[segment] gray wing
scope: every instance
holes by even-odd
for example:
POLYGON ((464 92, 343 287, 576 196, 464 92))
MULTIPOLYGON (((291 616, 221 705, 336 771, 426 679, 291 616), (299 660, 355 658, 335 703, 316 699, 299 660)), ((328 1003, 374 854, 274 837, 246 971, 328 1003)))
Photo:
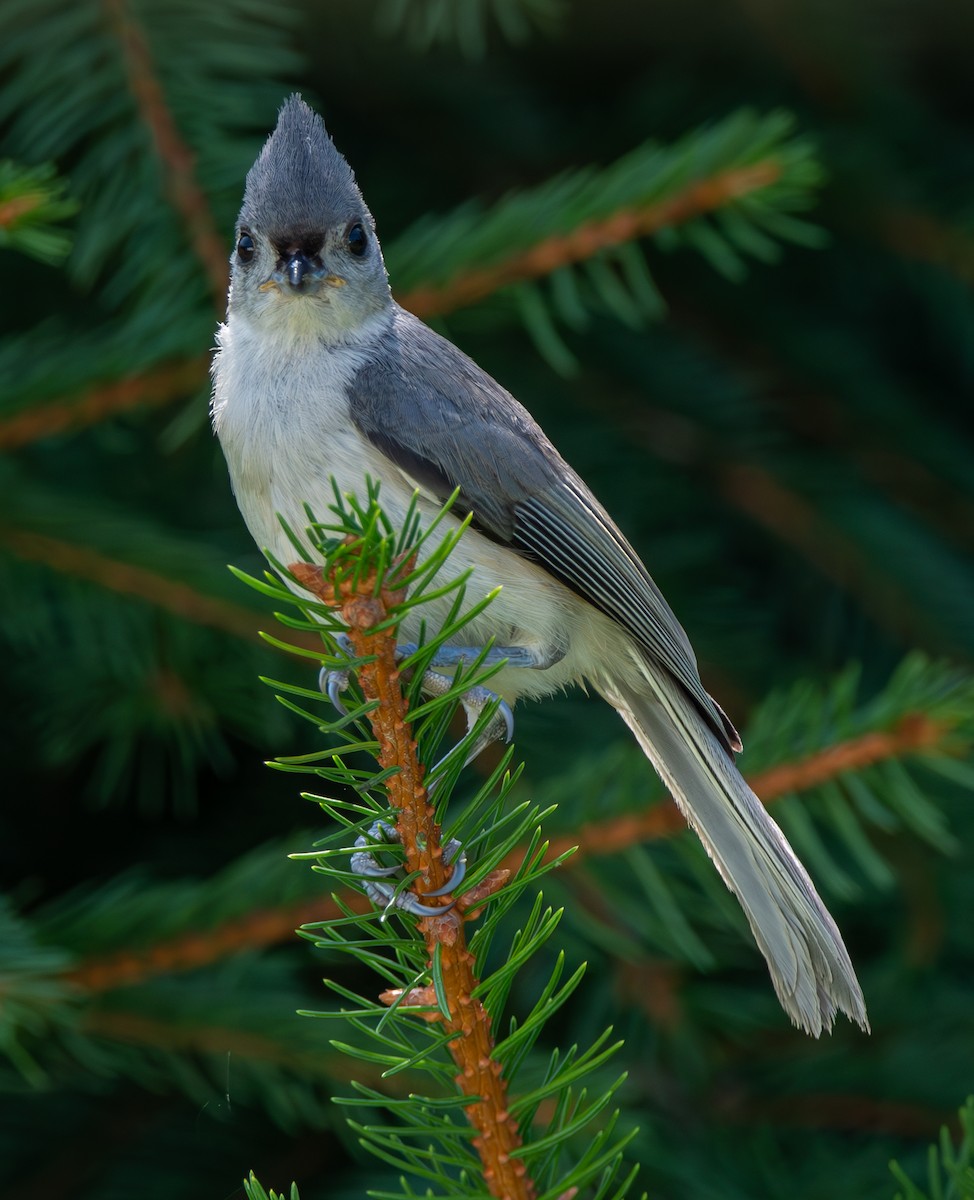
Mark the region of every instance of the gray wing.
POLYGON ((741 749, 737 731, 700 683, 695 657, 685 633, 632 547, 578 475, 563 461, 526 409, 461 351, 400 309, 376 357, 362 367, 348 388, 351 418, 361 433, 428 493, 443 500, 459 487, 461 505, 472 512, 475 526, 492 539, 541 564, 579 596, 617 621, 656 663, 678 679, 729 751, 741 749))

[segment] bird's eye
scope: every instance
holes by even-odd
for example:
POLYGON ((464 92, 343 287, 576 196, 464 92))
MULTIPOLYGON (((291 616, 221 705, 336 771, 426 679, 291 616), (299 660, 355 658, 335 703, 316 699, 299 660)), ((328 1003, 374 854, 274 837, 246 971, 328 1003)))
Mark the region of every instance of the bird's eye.
POLYGON ((364 229, 360 223, 354 223, 348 229, 346 233, 346 242, 349 252, 357 257, 363 257, 368 248, 368 238, 364 229))
POLYGON ((244 232, 239 236, 236 249, 239 261, 243 263, 248 263, 253 259, 255 251, 255 247, 253 239, 248 233, 244 232))

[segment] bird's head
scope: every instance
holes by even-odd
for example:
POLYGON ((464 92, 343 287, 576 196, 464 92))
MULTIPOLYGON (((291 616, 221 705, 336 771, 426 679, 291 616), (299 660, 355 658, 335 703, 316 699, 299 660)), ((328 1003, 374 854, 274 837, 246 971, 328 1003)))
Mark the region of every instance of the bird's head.
POLYGON ((296 94, 282 106, 276 127, 247 176, 244 198, 236 229, 236 241, 231 260, 230 317, 239 312, 252 321, 335 342, 354 341, 357 329, 391 304, 388 281, 371 214, 365 204, 350 167, 333 144, 320 117, 296 94))

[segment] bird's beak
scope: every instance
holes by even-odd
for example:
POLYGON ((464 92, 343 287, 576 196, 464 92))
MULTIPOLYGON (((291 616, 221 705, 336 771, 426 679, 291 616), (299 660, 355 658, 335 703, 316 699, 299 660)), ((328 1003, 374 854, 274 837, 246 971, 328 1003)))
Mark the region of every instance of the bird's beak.
POLYGON ((261 285, 261 290, 275 290, 306 295, 318 293, 325 287, 342 287, 348 282, 345 278, 328 272, 317 255, 310 257, 301 250, 295 248, 279 261, 276 269, 265 283, 261 285))
POLYGON ((296 291, 300 291, 306 277, 311 281, 316 277, 320 277, 320 268, 316 271, 315 265, 302 251, 296 250, 285 260, 283 273, 291 287, 296 291))
POLYGON ((304 251, 294 250, 279 265, 275 273, 282 283, 287 283, 294 292, 303 292, 310 289, 312 284, 325 274, 321 268, 320 259, 316 266, 304 251))

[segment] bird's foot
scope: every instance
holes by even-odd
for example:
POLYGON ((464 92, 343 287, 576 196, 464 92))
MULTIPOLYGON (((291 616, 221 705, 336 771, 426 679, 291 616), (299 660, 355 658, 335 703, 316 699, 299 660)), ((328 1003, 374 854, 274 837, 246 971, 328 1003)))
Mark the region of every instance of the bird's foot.
POLYGON ((355 844, 357 849, 350 859, 351 870, 362 879, 362 886, 372 901, 385 912, 396 906, 419 917, 442 916, 453 908, 457 901, 456 897, 446 906, 423 905, 422 900, 446 895, 456 890, 463 881, 466 870, 466 855, 461 852, 460 842, 451 838, 443 848, 443 863, 448 866, 456 864, 447 883, 435 890, 417 894, 392 882, 394 876, 401 881, 406 877, 402 862, 385 867, 379 863, 378 856, 398 846, 400 840, 397 828, 382 820, 374 822, 367 834, 357 838, 355 844))
MULTIPOLYGON (((459 698, 467 720, 468 734, 473 730, 483 710, 492 702, 497 702, 497 711, 469 748, 462 766, 467 766, 494 741, 511 742, 514 726, 513 714, 509 704, 484 686, 474 686, 459 698)), ((341 699, 341 693, 347 689, 351 672, 350 668, 335 668, 323 667, 319 674, 319 686, 342 717, 347 716, 347 711, 341 699)), ((454 681, 452 677, 431 669, 424 673, 422 687, 424 693, 434 696, 443 695, 453 686, 454 681)), ((471 648, 445 648, 448 653, 445 662, 439 657, 435 660, 438 665, 459 665, 478 656, 479 652, 471 648)), ((336 639, 340 653, 353 658, 351 642, 346 634, 338 634, 336 639)), ((397 648, 397 660, 401 661, 415 652, 415 645, 407 644, 397 648)), ((456 752, 456 745, 433 767, 433 772, 456 752)), ((513 648, 504 648, 508 657, 513 648)), ((487 654, 493 655, 496 648, 492 648, 487 654)))
MULTIPOLYGON (((466 717, 468 735, 473 731, 483 711, 492 703, 496 703, 496 710, 479 734, 468 747, 460 770, 469 765, 491 744, 496 741, 510 742, 514 729, 513 713, 509 704, 484 686, 476 686, 464 692, 459 701, 466 717)), ((433 696, 445 694, 454 684, 454 678, 429 669, 423 676, 423 691, 433 696)), ((430 774, 434 773, 454 755, 463 742, 460 742, 449 750, 431 769, 430 774)), ((429 788, 431 793, 438 784, 436 780, 429 788)))

